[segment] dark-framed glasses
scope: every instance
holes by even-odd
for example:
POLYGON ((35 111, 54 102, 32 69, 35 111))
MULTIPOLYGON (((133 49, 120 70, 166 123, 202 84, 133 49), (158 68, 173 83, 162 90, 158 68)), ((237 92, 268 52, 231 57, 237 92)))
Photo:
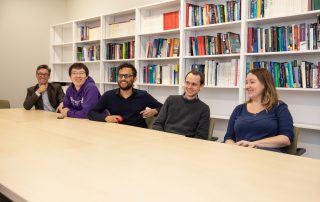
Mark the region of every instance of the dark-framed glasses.
POLYGON ((125 78, 125 79, 133 77, 133 74, 120 74, 119 73, 118 78, 123 79, 121 78, 125 78))

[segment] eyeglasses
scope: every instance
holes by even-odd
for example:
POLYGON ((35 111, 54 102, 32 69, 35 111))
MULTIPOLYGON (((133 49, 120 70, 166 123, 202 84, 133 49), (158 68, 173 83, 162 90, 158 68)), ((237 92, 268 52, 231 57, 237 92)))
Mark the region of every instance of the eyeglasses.
POLYGON ((120 74, 119 73, 118 78, 122 79, 123 78, 127 79, 128 78, 133 77, 133 74, 120 74))
POLYGON ((80 75, 81 76, 86 75, 86 72, 82 71, 84 72, 71 72, 71 75, 74 76, 80 75))
POLYGON ((37 73, 38 76, 45 76, 46 77, 50 75, 47 73, 37 73))

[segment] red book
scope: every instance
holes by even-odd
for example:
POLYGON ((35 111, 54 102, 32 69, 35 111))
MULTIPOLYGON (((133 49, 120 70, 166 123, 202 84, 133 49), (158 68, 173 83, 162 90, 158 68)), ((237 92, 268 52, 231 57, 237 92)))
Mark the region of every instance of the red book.
POLYGON ((164 30, 176 29, 179 28, 179 11, 172 11, 174 12, 163 13, 163 19, 164 17, 163 22, 164 23, 163 26, 164 30))
POLYGON ((198 46, 198 51, 199 51, 198 55, 204 55, 204 49, 203 36, 197 36, 198 46))
POLYGON ((249 27, 248 30, 248 34, 247 49, 248 53, 253 53, 253 28, 249 27))

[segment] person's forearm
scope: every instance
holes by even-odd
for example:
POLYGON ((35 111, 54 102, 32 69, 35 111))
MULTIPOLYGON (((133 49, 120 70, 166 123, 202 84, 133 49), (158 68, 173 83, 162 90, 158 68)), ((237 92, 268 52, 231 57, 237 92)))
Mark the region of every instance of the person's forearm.
POLYGON ((283 135, 278 135, 276 136, 267 138, 259 140, 252 142, 259 148, 279 148, 289 146, 291 144, 289 138, 287 136, 283 135))
POLYGON ((23 105, 25 109, 30 110, 35 104, 39 98, 39 96, 35 93, 31 94, 33 95, 27 95, 26 99, 25 100, 23 105))

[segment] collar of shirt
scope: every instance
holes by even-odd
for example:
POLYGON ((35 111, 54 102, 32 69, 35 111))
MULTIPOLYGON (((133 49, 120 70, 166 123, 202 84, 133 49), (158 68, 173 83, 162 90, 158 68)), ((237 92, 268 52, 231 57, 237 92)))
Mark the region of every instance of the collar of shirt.
POLYGON ((186 101, 191 102, 195 102, 199 100, 198 95, 193 99, 189 100, 191 99, 187 99, 185 96, 185 92, 182 96, 182 98, 186 101))
MULTIPOLYGON (((120 92, 120 88, 118 88, 115 92, 115 94, 123 98, 123 97, 120 92)), ((132 93, 127 99, 131 97, 135 94, 136 94, 137 90, 134 88, 132 88, 132 93)))

